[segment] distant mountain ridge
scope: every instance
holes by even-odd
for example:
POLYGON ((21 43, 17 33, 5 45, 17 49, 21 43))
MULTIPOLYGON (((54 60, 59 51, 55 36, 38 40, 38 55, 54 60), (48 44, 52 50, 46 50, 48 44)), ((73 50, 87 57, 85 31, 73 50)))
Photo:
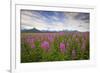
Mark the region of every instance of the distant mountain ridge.
MULTIPOLYGON (((39 30, 35 28, 31 29, 24 29, 20 31, 23 32, 30 32, 39 33, 43 32, 41 33, 50 32, 61 32, 59 31, 53 31, 43 30, 39 30)), ((63 32, 65 32, 64 30, 63 32)))
POLYGON ((40 33, 53 32, 78 32, 80 31, 74 30, 72 31, 68 30, 56 31, 51 31, 45 30, 41 30, 34 28, 32 29, 25 29, 21 30, 21 32, 32 33, 32 32, 36 33, 40 33))
POLYGON ((41 31, 35 28, 31 29, 24 29, 20 31, 22 32, 41 32, 41 31))

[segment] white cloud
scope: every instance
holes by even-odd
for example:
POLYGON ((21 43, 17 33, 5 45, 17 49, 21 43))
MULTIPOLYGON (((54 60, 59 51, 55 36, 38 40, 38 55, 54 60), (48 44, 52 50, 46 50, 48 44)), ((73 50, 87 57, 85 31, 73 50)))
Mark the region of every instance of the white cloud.
POLYGON ((24 29, 32 29, 33 27, 25 25, 21 25, 21 29, 23 30, 24 29))
MULTIPOLYGON (((81 20, 77 20, 72 17, 74 17, 79 14, 77 13, 73 13, 67 12, 69 13, 64 12, 65 17, 64 18, 64 22, 59 22, 61 21, 55 22, 53 20, 52 24, 51 24, 46 21, 46 17, 35 11, 29 11, 25 10, 21 12, 21 22, 22 30, 24 28, 29 29, 33 28, 31 27, 36 28, 40 30, 52 30, 50 31, 55 30, 57 31, 62 30, 72 30, 85 31, 89 31, 89 23, 85 23, 85 22, 81 20)), ((57 14, 56 12, 56 16, 52 16, 51 18, 55 20, 59 20, 59 19, 57 16, 56 18, 57 14)))

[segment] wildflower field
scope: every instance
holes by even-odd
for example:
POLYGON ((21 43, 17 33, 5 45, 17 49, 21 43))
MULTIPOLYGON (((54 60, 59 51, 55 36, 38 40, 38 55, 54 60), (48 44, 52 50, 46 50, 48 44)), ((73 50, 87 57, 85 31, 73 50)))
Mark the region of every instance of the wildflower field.
POLYGON ((89 43, 90 45, 89 40, 89 32, 54 32, 50 33, 52 32, 42 33, 29 33, 21 32, 21 63, 34 62, 38 62, 59 61, 80 60, 88 60, 90 56, 89 55, 89 43))

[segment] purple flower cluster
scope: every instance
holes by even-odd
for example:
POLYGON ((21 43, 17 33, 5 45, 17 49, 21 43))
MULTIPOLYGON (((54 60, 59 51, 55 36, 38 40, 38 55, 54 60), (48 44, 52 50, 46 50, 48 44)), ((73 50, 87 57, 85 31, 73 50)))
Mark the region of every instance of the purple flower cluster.
POLYGON ((66 48, 64 43, 60 43, 60 50, 63 54, 65 52, 66 48))
POLYGON ((59 32, 60 35, 64 35, 66 33, 62 32, 59 32))
POLYGON ((32 47, 30 48, 35 48, 34 41, 36 40, 31 36, 30 38, 29 36, 26 40, 27 43, 30 43, 28 44, 32 47))
POLYGON ((72 59, 76 59, 76 50, 74 48, 72 51, 72 59))
POLYGON ((52 36, 48 36, 48 39, 51 43, 54 39, 54 37, 52 36))
POLYGON ((35 45, 33 44, 31 44, 31 48, 35 48, 35 45))
POLYGON ((48 50, 50 47, 49 43, 47 41, 43 41, 41 44, 41 48, 42 48, 47 51, 48 51, 48 50))
POLYGON ((28 37, 26 41, 28 42, 26 43, 32 43, 36 40, 32 37, 28 37))

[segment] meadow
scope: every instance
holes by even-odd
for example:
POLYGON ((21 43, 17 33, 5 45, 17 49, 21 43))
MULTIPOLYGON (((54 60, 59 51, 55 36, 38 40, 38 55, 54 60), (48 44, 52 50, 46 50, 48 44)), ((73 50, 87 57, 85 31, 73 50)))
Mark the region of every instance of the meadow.
POLYGON ((75 31, 77 32, 54 32, 50 33, 52 32, 38 33, 29 33, 21 32, 21 63, 36 62, 47 62, 51 61, 49 62, 54 61, 66 61, 81 60, 89 60, 90 55, 89 54, 90 50, 89 52, 90 49, 88 48, 90 48, 89 43, 90 45, 89 40, 89 32, 81 32, 75 31))

